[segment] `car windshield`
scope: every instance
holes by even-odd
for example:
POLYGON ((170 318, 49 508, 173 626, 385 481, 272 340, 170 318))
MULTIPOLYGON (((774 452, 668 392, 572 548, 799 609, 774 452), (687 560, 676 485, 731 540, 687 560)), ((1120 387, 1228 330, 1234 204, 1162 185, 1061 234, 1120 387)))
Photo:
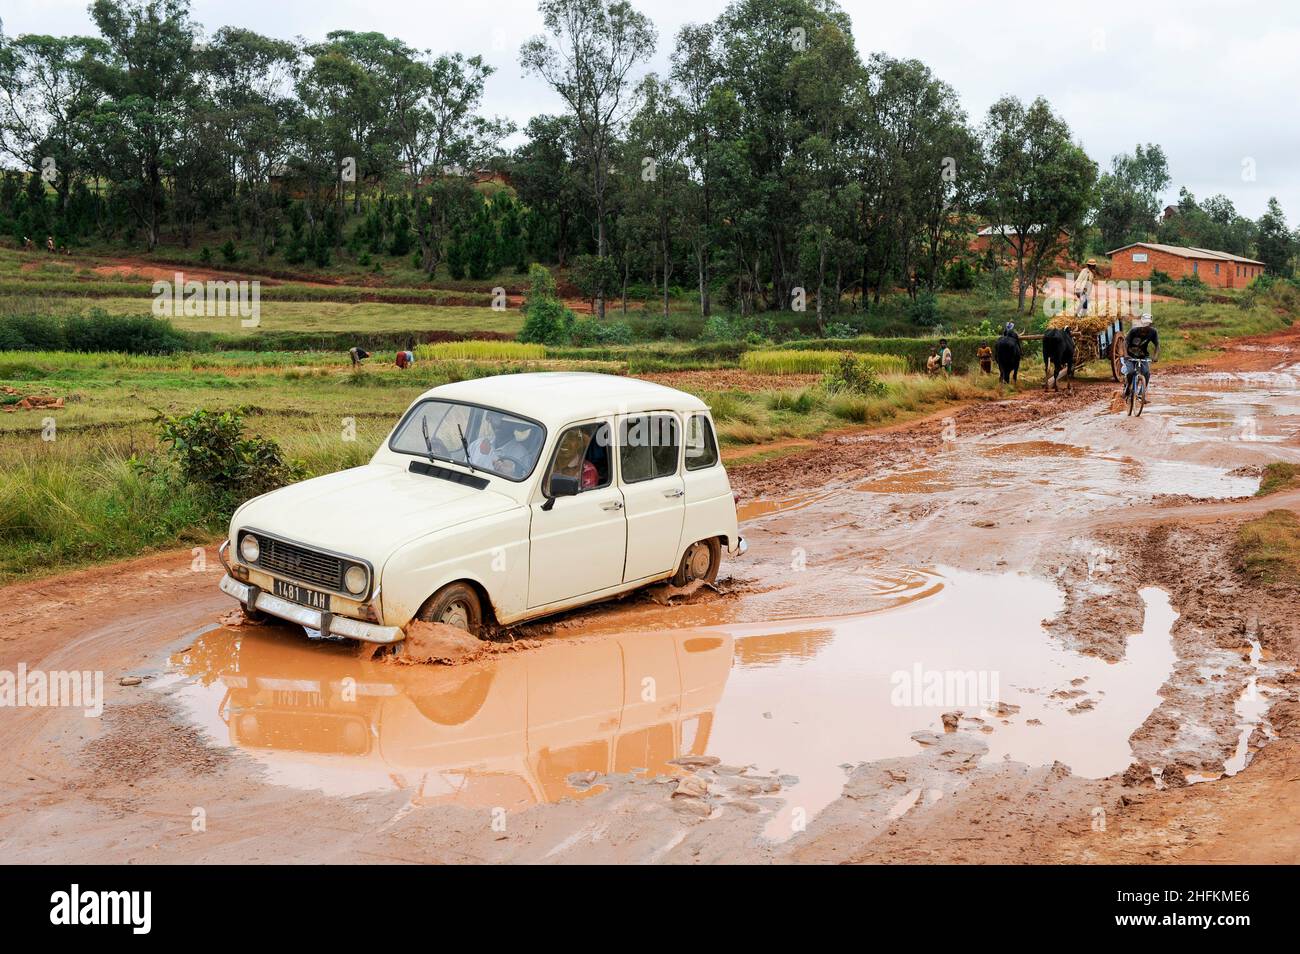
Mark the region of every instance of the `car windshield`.
POLYGON ((476 405, 439 400, 425 400, 412 409, 392 437, 389 446, 393 451, 463 464, 468 463, 477 471, 500 476, 512 481, 521 481, 532 473, 544 444, 545 430, 540 423, 494 409, 476 405))

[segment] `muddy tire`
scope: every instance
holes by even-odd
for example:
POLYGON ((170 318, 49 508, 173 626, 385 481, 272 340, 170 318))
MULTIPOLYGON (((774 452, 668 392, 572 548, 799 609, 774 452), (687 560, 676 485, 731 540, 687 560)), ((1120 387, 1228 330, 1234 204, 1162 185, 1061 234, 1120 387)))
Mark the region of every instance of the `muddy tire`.
POLYGON ((721 563, 721 544, 717 537, 694 543, 688 547, 676 572, 670 582, 676 586, 684 586, 695 581, 712 582, 716 579, 721 563))
POLYGON ((464 630, 475 636, 481 636, 483 632, 483 618, 481 601, 475 590, 467 584, 457 582, 443 587, 428 599, 415 618, 426 622, 441 623, 464 630))

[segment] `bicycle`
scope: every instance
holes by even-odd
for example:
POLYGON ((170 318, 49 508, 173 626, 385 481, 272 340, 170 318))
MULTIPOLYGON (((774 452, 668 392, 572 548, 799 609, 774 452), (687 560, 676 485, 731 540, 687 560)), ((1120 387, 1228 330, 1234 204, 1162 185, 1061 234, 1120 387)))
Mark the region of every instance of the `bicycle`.
POLYGON ((1128 415, 1133 417, 1135 405, 1137 408, 1137 416, 1141 416, 1146 402, 1147 385, 1147 377, 1149 370, 1150 358, 1125 358, 1128 364, 1125 379, 1124 397, 1127 402, 1128 415))

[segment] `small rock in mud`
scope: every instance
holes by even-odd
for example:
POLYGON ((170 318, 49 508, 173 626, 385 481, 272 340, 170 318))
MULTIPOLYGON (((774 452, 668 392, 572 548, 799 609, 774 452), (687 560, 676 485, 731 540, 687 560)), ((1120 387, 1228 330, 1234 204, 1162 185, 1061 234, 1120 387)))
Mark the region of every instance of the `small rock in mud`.
POLYGON ((1166 765, 1161 774, 1161 780, 1166 788, 1170 789, 1181 788, 1185 787, 1189 784, 1185 774, 1178 766, 1172 765, 1166 765))
POLYGON ((732 806, 748 814, 756 814, 762 811, 762 806, 751 799, 745 798, 739 798, 728 803, 732 806))
POLYGON ((1126 787, 1135 787, 1147 785, 1154 785, 1154 779, 1151 768, 1147 763, 1140 761, 1135 761, 1126 769, 1121 778, 1122 784, 1126 787))
POLYGON ((943 726, 946 732, 956 732, 962 713, 959 709, 956 711, 943 713, 941 716, 943 726))
POLYGON ((1093 710, 1096 706, 1096 701, 1092 699, 1083 699, 1067 710, 1071 714, 1078 714, 1093 710))
POLYGON ((592 770, 570 773, 567 777, 567 781, 571 786, 583 788, 591 786, 599 776, 598 772, 592 770))
POLYGON ((710 791, 708 782, 701 777, 692 775, 679 779, 676 787, 671 796, 673 798, 707 799, 710 791))
POLYGON ((999 701, 989 708, 989 712, 993 715, 999 717, 1004 717, 1018 713, 1020 709, 1019 705, 1010 704, 999 701))
POLYGON ((142 679, 137 676, 122 676, 119 681, 120 686, 128 687, 141 685, 142 679))
POLYGON ((999 525, 996 521, 984 520, 976 521, 971 525, 977 528, 988 529, 995 528, 999 525))
POLYGON ((1043 724, 1040 719, 1034 718, 1026 720, 1026 725, 1033 726, 1040 726, 1043 724))
POLYGON ((688 769, 708 768, 720 764, 720 758, 714 756, 692 755, 687 755, 675 759, 669 760, 669 764, 674 764, 688 769))
POLYGON ((713 808, 709 802, 702 799, 685 798, 671 801, 672 808, 678 812, 703 818, 712 814, 713 808))
POLYGON ((242 608, 236 608, 221 616, 218 621, 221 626, 228 628, 238 628, 249 625, 252 625, 242 608))
POLYGON ((901 783, 905 782, 909 779, 907 773, 899 770, 890 769, 886 771, 891 780, 901 783))

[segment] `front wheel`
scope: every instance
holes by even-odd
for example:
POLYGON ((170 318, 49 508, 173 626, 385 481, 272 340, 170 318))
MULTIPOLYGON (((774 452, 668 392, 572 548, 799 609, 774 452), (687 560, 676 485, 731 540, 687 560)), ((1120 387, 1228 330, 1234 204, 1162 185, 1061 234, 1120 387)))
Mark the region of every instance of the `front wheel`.
POLYGON ((721 544, 718 538, 712 538, 693 543, 686 551, 676 573, 672 578, 671 583, 676 586, 684 586, 692 582, 699 581, 710 583, 716 579, 721 564, 721 544))
POLYGON ((438 591, 426 602, 417 615, 417 619, 427 622, 439 623, 463 630, 478 637, 482 630, 482 606, 478 595, 472 587, 467 584, 458 582, 445 586, 438 591))
POLYGON ((1128 413, 1129 417, 1133 415, 1134 406, 1137 387, 1137 376, 1132 374, 1129 378, 1126 389, 1126 394, 1128 413))
POLYGON ((1137 393, 1136 402, 1137 400, 1137 416, 1141 416, 1143 410, 1146 402, 1146 395, 1147 387, 1145 379, 1140 374, 1134 383, 1134 391, 1138 392, 1140 387, 1140 393, 1137 393))

